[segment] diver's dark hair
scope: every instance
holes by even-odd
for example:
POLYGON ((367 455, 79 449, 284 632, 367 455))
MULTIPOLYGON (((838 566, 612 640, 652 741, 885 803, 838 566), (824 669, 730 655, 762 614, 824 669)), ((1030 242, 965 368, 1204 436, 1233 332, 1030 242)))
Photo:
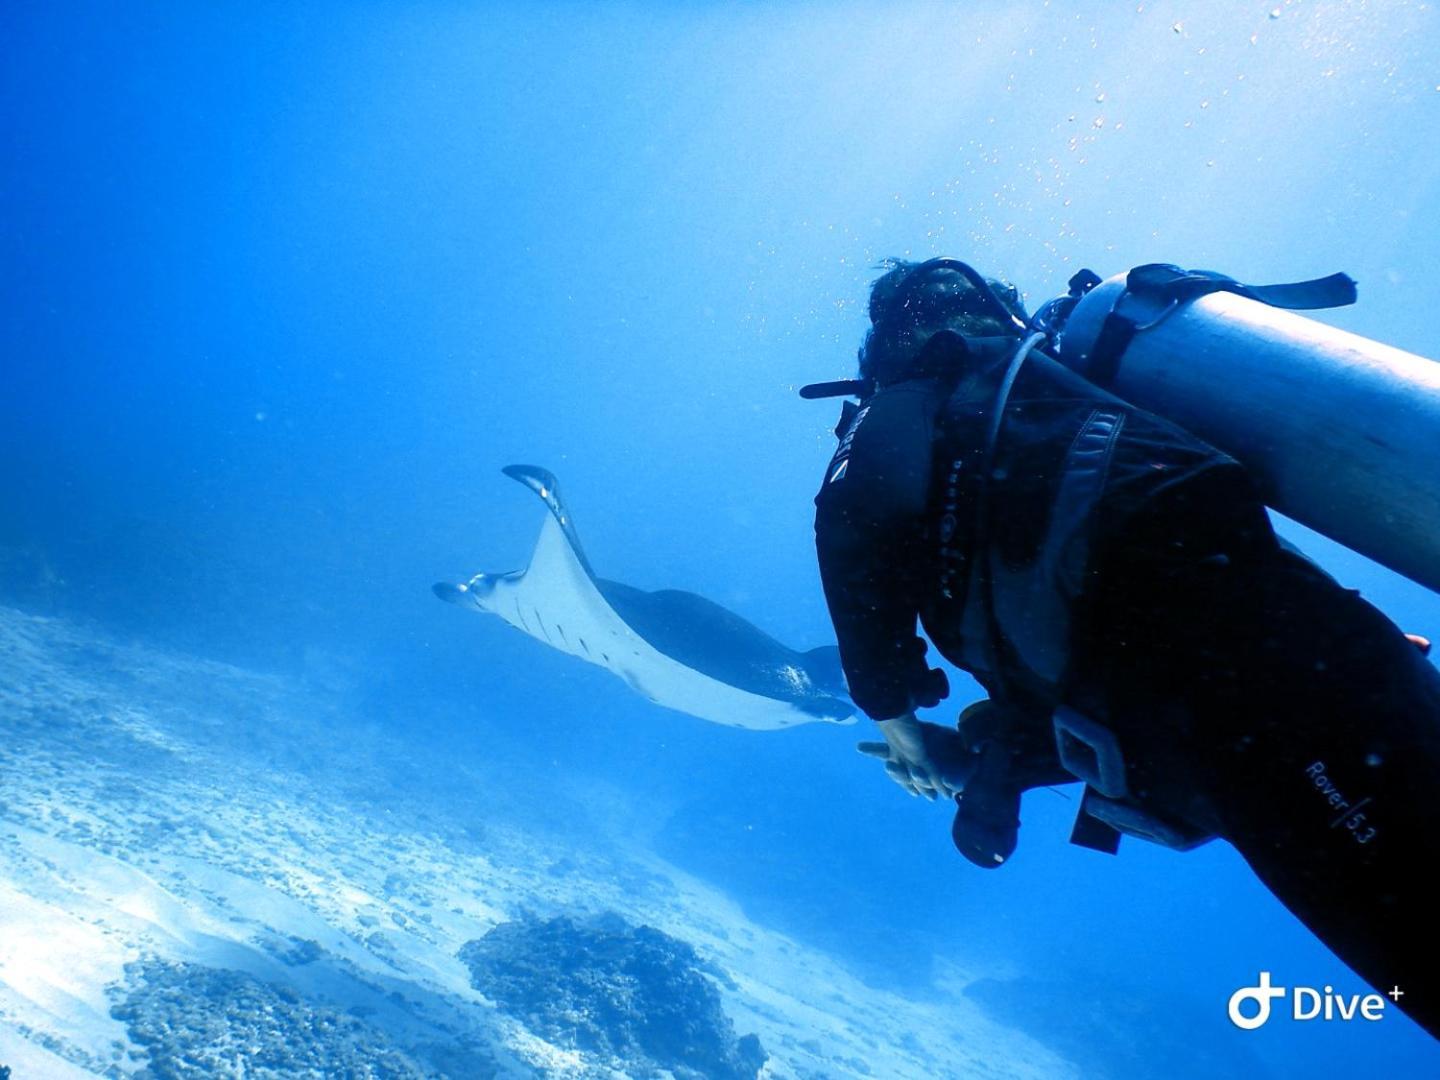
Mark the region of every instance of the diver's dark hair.
MULTIPOLYGON (((872 325, 858 351, 859 375, 881 386, 902 379, 915 359, 919 345, 923 343, 920 332, 950 329, 968 337, 1014 335, 1015 327, 1003 321, 992 305, 973 303, 976 290, 952 270, 937 265, 935 274, 948 272, 956 277, 955 287, 941 294, 939 301, 916 302, 910 278, 925 263, 889 257, 875 267, 884 272, 872 283, 868 307, 872 325)), ((985 281, 1006 309, 1023 321, 1028 318, 1014 285, 989 277, 985 281)))

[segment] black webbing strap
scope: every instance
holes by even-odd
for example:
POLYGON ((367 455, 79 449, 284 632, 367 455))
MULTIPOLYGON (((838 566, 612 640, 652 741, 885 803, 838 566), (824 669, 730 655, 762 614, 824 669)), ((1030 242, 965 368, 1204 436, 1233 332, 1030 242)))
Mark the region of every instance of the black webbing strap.
POLYGON ((1343 272, 1301 282, 1252 286, 1212 271, 1187 271, 1170 264, 1147 264, 1133 268, 1126 277, 1126 288, 1105 319, 1090 354, 1086 377, 1101 386, 1109 386, 1117 373, 1124 351, 1137 331, 1153 327, 1185 303, 1215 292, 1231 292, 1273 307, 1294 310, 1309 310, 1343 306, 1356 302, 1356 282, 1343 272))
POLYGON ((1088 785, 1084 790, 1081 803, 1072 827, 1070 843, 1102 853, 1113 855, 1117 854, 1121 839, 1121 833, 1111 825, 1091 815, 1089 809, 1094 792, 1088 785))

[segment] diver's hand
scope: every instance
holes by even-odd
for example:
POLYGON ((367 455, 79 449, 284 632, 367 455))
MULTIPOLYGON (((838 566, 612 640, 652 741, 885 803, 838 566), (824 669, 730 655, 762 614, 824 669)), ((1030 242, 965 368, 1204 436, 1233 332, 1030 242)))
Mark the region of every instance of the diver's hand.
POLYGON ((973 766, 974 755, 964 745, 955 729, 919 721, 912 712, 876 724, 886 742, 880 743, 861 743, 858 748, 861 753, 882 760, 891 779, 913 795, 922 795, 933 800, 942 795, 948 798, 960 792, 973 766))

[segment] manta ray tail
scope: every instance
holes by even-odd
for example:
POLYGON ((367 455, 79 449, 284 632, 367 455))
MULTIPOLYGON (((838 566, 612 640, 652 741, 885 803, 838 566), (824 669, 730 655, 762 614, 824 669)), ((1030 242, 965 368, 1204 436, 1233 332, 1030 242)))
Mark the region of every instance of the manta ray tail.
POLYGON ((573 553, 587 574, 593 578, 594 574, 569 514, 559 494, 557 477, 548 470, 538 466, 517 464, 504 467, 501 472, 531 489, 544 501, 562 531, 573 553))

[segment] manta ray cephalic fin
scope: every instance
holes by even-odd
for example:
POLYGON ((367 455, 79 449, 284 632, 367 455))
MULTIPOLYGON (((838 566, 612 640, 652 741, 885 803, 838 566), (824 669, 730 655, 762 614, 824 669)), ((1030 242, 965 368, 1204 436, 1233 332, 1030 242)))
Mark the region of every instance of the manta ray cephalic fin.
POLYGON ((501 469, 504 474, 534 491, 547 506, 578 561, 587 575, 594 579, 594 573, 569 514, 559 494, 558 481, 553 473, 539 466, 512 464, 501 469))

